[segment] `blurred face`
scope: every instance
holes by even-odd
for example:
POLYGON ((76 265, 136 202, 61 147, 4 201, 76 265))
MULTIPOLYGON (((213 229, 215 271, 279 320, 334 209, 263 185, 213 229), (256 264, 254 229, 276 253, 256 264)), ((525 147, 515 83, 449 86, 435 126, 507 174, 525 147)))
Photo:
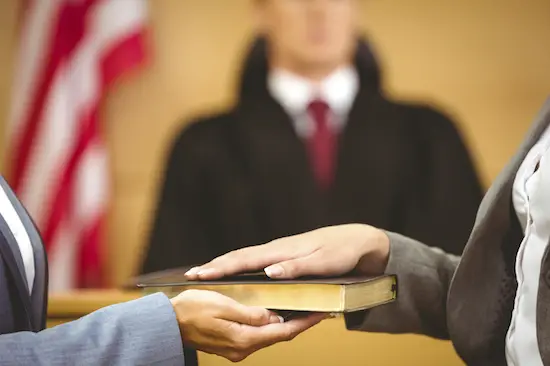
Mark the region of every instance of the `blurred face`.
POLYGON ((270 59, 279 66, 285 67, 337 67, 350 61, 355 45, 357 25, 356 16, 356 0, 257 0, 257 7, 260 31, 267 36, 270 48, 270 59))

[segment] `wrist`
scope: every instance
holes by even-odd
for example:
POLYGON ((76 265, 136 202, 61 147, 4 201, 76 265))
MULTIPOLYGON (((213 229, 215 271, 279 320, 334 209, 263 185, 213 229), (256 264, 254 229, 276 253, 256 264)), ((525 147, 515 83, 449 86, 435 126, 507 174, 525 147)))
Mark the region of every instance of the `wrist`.
POLYGON ((184 315, 184 311, 182 310, 182 306, 181 301, 178 296, 175 297, 170 299, 175 315, 182 338, 183 338, 183 332, 184 324, 186 323, 186 319, 184 315))

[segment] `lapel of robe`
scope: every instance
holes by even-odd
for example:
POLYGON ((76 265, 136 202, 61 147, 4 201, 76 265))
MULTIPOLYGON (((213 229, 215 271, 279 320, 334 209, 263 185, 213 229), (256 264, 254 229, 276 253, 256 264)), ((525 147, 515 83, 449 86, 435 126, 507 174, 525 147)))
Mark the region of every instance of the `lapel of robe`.
POLYGON ((256 199, 259 204, 258 210, 264 228, 263 232, 270 233, 268 240, 273 239, 277 236, 286 236, 317 228, 324 222, 325 213, 321 195, 317 191, 307 154, 305 145, 297 135, 290 119, 281 106, 267 95, 245 101, 238 109, 239 134, 244 150, 244 154, 249 162, 248 166, 250 177, 253 181, 251 185, 255 190, 256 199))
POLYGON ((32 331, 31 298, 30 300, 29 288, 27 284, 26 275, 23 262, 17 242, 3 217, 0 214, 0 253, 15 285, 17 294, 10 294, 10 296, 18 296, 21 300, 23 307, 22 311, 26 320, 25 328, 32 331))
POLYGON ((550 100, 549 100, 518 152, 495 181, 484 198, 479 209, 474 229, 452 281, 447 304, 449 310, 448 319, 450 334, 459 352, 469 363, 490 362, 503 362, 506 333, 510 323, 517 286, 515 274, 515 260, 523 235, 516 216, 512 201, 513 184, 517 171, 531 148, 538 140, 550 121, 550 100), (478 307, 483 303, 483 311, 478 307), (487 360, 487 356, 497 358, 487 360))
POLYGON ((21 203, 17 198, 3 177, 0 177, 0 185, 10 200, 21 220, 29 237, 33 250, 35 269, 35 275, 31 297, 31 305, 33 331, 39 331, 45 328, 46 324, 48 276, 47 257, 41 237, 31 217, 21 203))

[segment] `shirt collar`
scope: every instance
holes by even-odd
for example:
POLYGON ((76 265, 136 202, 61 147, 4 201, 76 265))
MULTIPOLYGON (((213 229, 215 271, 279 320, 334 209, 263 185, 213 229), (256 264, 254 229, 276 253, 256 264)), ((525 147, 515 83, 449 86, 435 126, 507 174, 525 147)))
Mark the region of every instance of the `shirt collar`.
POLYGON ((338 115, 347 115, 353 103, 359 87, 359 80, 356 69, 352 67, 344 67, 336 70, 320 82, 315 83, 310 80, 282 69, 275 69, 270 72, 268 78, 268 88, 271 94, 283 107, 289 114, 296 115, 304 113, 307 109, 309 102, 316 98, 320 98, 327 102, 331 110, 338 115))

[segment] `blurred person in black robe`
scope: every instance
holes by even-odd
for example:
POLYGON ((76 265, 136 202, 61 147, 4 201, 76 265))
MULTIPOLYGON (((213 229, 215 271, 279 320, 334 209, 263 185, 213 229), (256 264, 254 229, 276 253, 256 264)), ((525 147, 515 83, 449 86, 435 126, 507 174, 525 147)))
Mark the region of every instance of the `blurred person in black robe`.
POLYGON ((165 170, 148 248, 141 272, 145 273, 174 267, 204 263, 228 251, 329 225, 348 223, 364 223, 403 234, 429 244, 440 244, 449 253, 461 253, 469 235, 483 191, 466 146, 455 124, 444 114, 430 106, 391 100, 382 90, 380 68, 367 40, 359 36, 355 14, 356 0, 298 2, 287 0, 258 0, 256 5, 260 21, 259 34, 245 59, 237 103, 233 108, 218 114, 200 117, 184 127, 172 144, 165 170))

